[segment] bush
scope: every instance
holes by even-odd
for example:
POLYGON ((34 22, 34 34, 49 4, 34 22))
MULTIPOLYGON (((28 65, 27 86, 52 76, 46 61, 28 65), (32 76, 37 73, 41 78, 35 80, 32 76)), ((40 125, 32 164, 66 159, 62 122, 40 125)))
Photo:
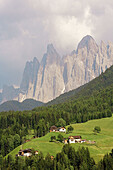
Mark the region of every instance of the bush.
POLYGON ((54 140, 56 140, 56 136, 51 136, 51 142, 54 140))
POLYGON ((58 138, 57 140, 61 142, 63 141, 63 136, 60 134, 59 133, 58 138))
POLYGON ((94 130, 92 130, 96 133, 98 133, 102 130, 101 129, 99 126, 95 126, 94 130))
POLYGON ((71 132, 75 129, 71 126, 69 126, 67 129, 68 132, 71 132))

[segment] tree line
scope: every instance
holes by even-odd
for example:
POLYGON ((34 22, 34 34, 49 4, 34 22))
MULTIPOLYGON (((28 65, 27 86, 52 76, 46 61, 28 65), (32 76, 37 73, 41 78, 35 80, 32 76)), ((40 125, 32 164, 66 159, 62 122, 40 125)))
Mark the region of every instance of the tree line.
POLYGON ((0 155, 0 165, 1 169, 22 170, 31 170, 29 169, 36 170, 72 170, 76 169, 76 170, 80 169, 81 170, 86 169, 93 170, 93 167, 95 167, 95 163, 94 159, 90 157, 90 154, 88 148, 79 148, 76 152, 75 150, 72 146, 68 144, 69 145, 65 145, 60 153, 57 153, 55 158, 51 159, 51 155, 48 153, 46 157, 44 158, 43 154, 41 151, 37 156, 33 155, 30 157, 17 157, 14 159, 13 159, 10 154, 7 159, 3 159, 2 155, 1 157, 0 155))
POLYGON ((10 154, 5 160, 1 154, 0 156, 0 166, 1 170, 5 170, 3 169, 10 170, 112 170, 113 168, 113 148, 111 152, 111 153, 105 155, 103 159, 96 164, 94 160, 90 155, 88 148, 83 148, 85 147, 79 148, 76 152, 75 149, 74 149, 70 144, 64 145, 61 152, 56 154, 56 157, 50 157, 52 156, 48 153, 45 158, 42 153, 41 151, 38 155, 34 155, 34 153, 32 150, 32 156, 28 157, 16 157, 14 160, 10 154))

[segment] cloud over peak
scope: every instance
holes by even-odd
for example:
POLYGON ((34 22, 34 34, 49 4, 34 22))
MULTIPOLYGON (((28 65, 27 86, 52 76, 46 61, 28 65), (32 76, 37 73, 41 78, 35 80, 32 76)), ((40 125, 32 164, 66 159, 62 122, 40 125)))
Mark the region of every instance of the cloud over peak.
POLYGON ((72 50, 76 49, 78 43, 85 35, 90 34, 96 39, 98 43, 103 39, 105 41, 109 40, 113 41, 113 26, 112 22, 113 10, 113 2, 110 0, 98 0, 93 1, 87 0, 59 0, 55 1, 51 0, 5 0, 0 0, 0 61, 0 65, 8 66, 2 69, 2 75, 0 78, 0 88, 3 84, 3 77, 6 77, 6 82, 4 79, 4 83, 10 82, 12 83, 20 80, 24 67, 26 61, 36 56, 40 61, 45 51, 48 43, 53 43, 58 50, 61 55, 66 53, 70 53, 72 50), (18 73, 17 79, 14 79, 13 72, 18 73), (9 72, 11 76, 6 76, 9 72))

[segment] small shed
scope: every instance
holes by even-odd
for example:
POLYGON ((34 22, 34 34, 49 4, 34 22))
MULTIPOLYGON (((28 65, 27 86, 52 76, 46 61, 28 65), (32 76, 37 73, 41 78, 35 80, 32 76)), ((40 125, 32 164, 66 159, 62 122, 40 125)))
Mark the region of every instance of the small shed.
POLYGON ((39 154, 38 153, 37 149, 35 152, 35 155, 39 154))
POLYGON ((54 158, 53 154, 52 156, 51 154, 51 160, 55 159, 54 158))
POLYGON ((68 140, 64 138, 63 142, 64 144, 68 144, 68 140))

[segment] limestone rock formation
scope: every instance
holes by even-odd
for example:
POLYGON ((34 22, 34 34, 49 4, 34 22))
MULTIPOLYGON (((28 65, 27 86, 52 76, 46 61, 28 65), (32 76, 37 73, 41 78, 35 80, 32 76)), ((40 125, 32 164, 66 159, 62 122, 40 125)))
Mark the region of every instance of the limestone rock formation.
POLYGON ((36 87, 37 81, 37 76, 40 64, 36 57, 33 59, 33 63, 31 60, 31 62, 27 62, 24 70, 22 81, 20 87, 20 92, 18 96, 18 101, 22 102, 24 100, 27 98, 34 98, 35 94, 36 87))
POLYGON ((39 64, 39 62, 35 57, 33 61, 27 62, 25 67, 21 84, 19 89, 15 91, 14 89, 10 89, 10 94, 14 93, 10 96, 6 89, 2 92, 1 96, 3 96, 1 101, 5 101, 11 99, 17 99, 18 101, 22 101, 28 98, 32 98, 43 102, 47 102, 55 98, 61 94, 68 91, 76 88, 90 81, 101 74, 103 72, 113 64, 113 43, 109 42, 107 46, 102 40, 100 46, 98 46, 93 38, 89 35, 87 35, 82 39, 78 45, 77 50, 75 50, 69 55, 65 56, 61 58, 60 56, 55 49, 51 43, 47 47, 47 51, 44 55, 41 62, 39 64))
POLYGON ((24 71, 23 80, 20 87, 20 91, 23 93, 20 93, 19 97, 19 101, 21 101, 24 99, 29 98, 33 98, 40 101, 46 102, 50 100, 51 100, 57 96, 59 96, 64 87, 64 81, 62 75, 61 62, 61 58, 54 48, 52 44, 51 44, 47 46, 47 53, 45 54, 44 55, 41 62, 38 66, 37 73, 35 70, 35 75, 34 79, 32 74, 32 69, 35 67, 31 67, 32 63, 27 63, 24 71))
POLYGON ((4 85, 2 92, 2 103, 7 101, 11 100, 15 99, 13 100, 18 100, 19 90, 20 92, 19 88, 16 89, 12 86, 10 86, 4 85))

